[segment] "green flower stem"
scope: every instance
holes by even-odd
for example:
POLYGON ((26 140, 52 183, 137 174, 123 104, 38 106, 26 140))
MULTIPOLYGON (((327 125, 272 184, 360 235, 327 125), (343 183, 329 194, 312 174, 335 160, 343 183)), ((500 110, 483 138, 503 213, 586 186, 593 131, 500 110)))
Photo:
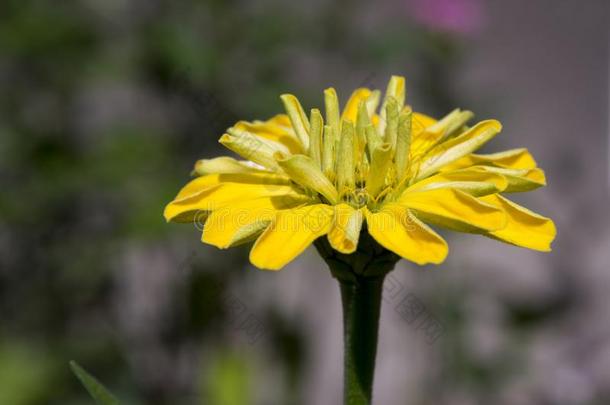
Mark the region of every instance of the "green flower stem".
POLYGON ((399 257, 376 243, 364 228, 361 233, 357 251, 349 255, 340 253, 331 248, 326 238, 320 238, 315 243, 316 248, 328 265, 333 276, 339 281, 341 293, 343 312, 344 342, 344 405, 371 405, 380 312, 384 278, 393 269, 399 257))
POLYGON ((344 405, 367 405, 371 404, 373 382, 377 347, 378 329, 384 276, 369 278, 360 278, 357 283, 340 281, 341 294, 343 311, 344 339, 344 405))

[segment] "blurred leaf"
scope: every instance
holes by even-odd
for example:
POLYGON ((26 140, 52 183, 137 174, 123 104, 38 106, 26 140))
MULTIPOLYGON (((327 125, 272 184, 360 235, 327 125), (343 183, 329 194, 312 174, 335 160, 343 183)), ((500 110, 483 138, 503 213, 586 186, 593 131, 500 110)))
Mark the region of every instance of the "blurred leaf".
POLYGON ((15 405, 21 405, 40 404, 44 403, 57 383, 54 379, 55 371, 51 357, 31 342, 10 340, 6 341, 0 340, 0 404, 15 405))
POLYGON ((211 368, 209 378, 206 382, 209 397, 201 403, 203 404, 242 405, 247 405, 252 403, 251 376, 248 359, 233 352, 224 352, 216 361, 211 368))
POLYGON ((94 377, 87 372, 79 365, 75 361, 71 361, 70 366, 73 372, 85 387, 91 396, 96 402, 99 405, 118 405, 119 401, 94 377))

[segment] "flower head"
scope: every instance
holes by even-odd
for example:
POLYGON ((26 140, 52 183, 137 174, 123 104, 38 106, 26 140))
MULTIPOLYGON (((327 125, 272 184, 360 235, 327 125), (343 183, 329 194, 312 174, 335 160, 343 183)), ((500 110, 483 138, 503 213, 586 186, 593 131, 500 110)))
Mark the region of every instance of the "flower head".
POLYGON ((255 266, 265 269, 279 269, 296 257, 318 238, 326 238, 331 248, 342 254, 350 254, 356 251, 362 233, 366 232, 382 247, 417 264, 441 263, 449 253, 447 243, 428 224, 462 232, 475 233, 534 250, 549 251, 556 232, 553 222, 507 199, 505 193, 529 191, 545 185, 545 176, 526 149, 514 149, 494 154, 477 154, 473 153, 500 132, 501 124, 495 120, 485 120, 469 127, 472 112, 457 109, 438 120, 412 110, 405 102, 405 79, 393 75, 382 100, 380 91, 363 88, 355 90, 341 111, 336 91, 332 87, 324 91, 325 114, 314 108, 307 115, 295 95, 286 94, 281 96, 286 112, 266 121, 238 122, 220 138, 220 143, 243 158, 222 157, 197 161, 194 171, 197 177, 186 185, 166 207, 164 215, 168 221, 181 222, 203 221, 202 241, 223 249, 255 240, 249 259, 255 266))

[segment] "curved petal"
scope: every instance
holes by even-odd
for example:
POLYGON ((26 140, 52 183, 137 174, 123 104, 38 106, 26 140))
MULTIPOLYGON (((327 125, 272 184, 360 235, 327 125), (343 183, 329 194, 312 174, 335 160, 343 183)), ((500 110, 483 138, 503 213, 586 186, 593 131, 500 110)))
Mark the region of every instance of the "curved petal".
POLYGON ((182 188, 174 199, 175 202, 195 197, 200 193, 207 190, 213 186, 224 184, 245 184, 270 185, 290 185, 290 180, 287 176, 269 173, 252 171, 251 173, 222 173, 206 175, 193 179, 182 188))
POLYGON ((240 201, 266 197, 287 198, 297 198, 303 196, 301 193, 295 192, 293 188, 289 186, 263 185, 248 185, 227 184, 212 187, 200 193, 195 197, 169 203, 165 208, 164 215, 167 221, 173 221, 179 216, 189 213, 194 213, 204 211, 212 211, 223 207, 231 203, 240 201))
POLYGON ((539 168, 529 169, 512 169, 488 166, 473 166, 469 169, 489 173, 494 173, 499 174, 506 178, 508 183, 506 188, 503 192, 507 193, 516 192, 521 192, 530 191, 546 185, 546 178, 543 170, 539 168))
POLYGON ((508 218, 507 225, 502 229, 484 234, 485 235, 504 242, 518 246, 540 251, 551 251, 551 243, 554 239, 556 235, 556 228, 552 220, 535 213, 499 195, 491 195, 480 198, 483 200, 502 208, 506 213, 508 218))
POLYGON ((474 196, 479 196, 497 193, 503 191, 507 188, 508 183, 505 177, 499 174, 485 172, 478 170, 465 169, 449 172, 443 172, 420 181, 413 184, 404 192, 421 191, 449 188, 463 191, 474 196))
POLYGON ((455 109, 439 120, 434 122, 427 126, 423 132, 416 136, 409 154, 413 158, 423 157, 432 147, 463 132, 466 123, 473 117, 473 113, 469 111, 463 111, 459 109, 455 109))
POLYGON ((276 157, 278 163, 294 182, 302 186, 307 189, 312 190, 322 195, 332 204, 336 204, 339 198, 337 190, 331 181, 326 177, 322 171, 310 157, 303 155, 294 155, 286 157, 278 154, 276 157))
POLYGON ((439 189, 435 190, 404 193, 399 202, 414 210, 417 216, 427 222, 450 229, 465 232, 476 232, 502 229, 506 224, 506 215, 502 209, 482 201, 462 191, 450 189, 439 189))
POLYGON ((212 174, 244 174, 260 172, 266 172, 265 168, 249 161, 237 160, 231 157, 224 156, 210 159, 201 159, 196 162, 192 173, 190 174, 201 176, 212 174))
POLYGON ((526 148, 519 148, 491 154, 469 154, 440 169, 442 171, 449 171, 466 168, 477 165, 493 166, 514 169, 534 169, 537 165, 533 157, 526 148))
POLYGON ((357 247, 363 220, 363 215, 361 211, 355 209, 349 205, 343 203, 334 207, 334 218, 332 227, 327 236, 330 245, 336 250, 342 253, 347 254, 353 253, 357 247))
POLYGON ((332 225, 333 209, 330 205, 317 204, 299 208, 278 211, 274 220, 256 241, 250 253, 250 260, 257 268, 272 270, 279 270, 301 253, 316 239, 328 233, 332 225))
MULTIPOLYGON (((201 208, 195 203, 190 204, 186 203, 181 203, 175 200, 165 206, 163 214, 166 222, 185 223, 192 223, 198 226, 204 224, 211 211, 210 207, 205 207, 201 208)), ((210 186, 210 188, 204 192, 201 192, 200 195, 204 195, 208 193, 211 193, 215 190, 220 187, 220 185, 210 186)))
POLYGON ((426 129, 426 128, 431 126, 437 122, 437 120, 425 114, 417 112, 413 112, 412 119, 413 124, 412 133, 414 137, 415 137, 426 129))
POLYGON ((418 164, 417 179, 424 178, 436 172, 442 167, 457 160, 462 157, 476 150, 491 139, 501 131, 502 126, 497 120, 487 120, 479 123, 460 135, 441 143, 428 152, 418 164))
POLYGON ((281 172, 273 156, 278 152, 290 154, 289 149, 283 144, 279 142, 269 140, 253 134, 249 132, 237 130, 233 128, 229 128, 228 133, 223 134, 219 140, 222 145, 234 152, 246 160, 251 161, 268 169, 275 172, 281 172))
MULTIPOLYGON (((277 114, 268 120, 264 123, 276 125, 282 127, 288 131, 290 131, 294 132, 291 126, 291 122, 289 116, 286 114, 277 114)), ((259 121, 254 121, 257 122, 259 121)))
POLYGON ((414 112, 412 113, 411 144, 409 150, 409 161, 414 161, 417 157, 421 157, 424 153, 442 137, 442 132, 432 130, 434 129, 433 125, 439 121, 422 113, 414 112))
POLYGON ((296 136, 291 126, 288 116, 284 114, 280 114, 266 121, 256 121, 252 122, 242 121, 237 122, 231 129, 238 131, 248 132, 262 138, 282 144, 292 153, 303 153, 303 149, 299 140, 296 136))
POLYGON ((309 138, 310 124, 307 116, 297 97, 291 94, 282 94, 280 97, 288 116, 295 134, 304 150, 307 150, 309 146, 309 138))
POLYGON ((198 213, 214 210, 233 202, 248 200, 265 197, 277 197, 294 198, 304 196, 282 178, 264 175, 263 176, 226 174, 204 176, 194 179, 182 189, 176 198, 165 207, 164 214, 167 221, 182 222, 190 221, 198 213), (263 179, 269 182, 267 184, 263 183, 263 179))
POLYGON ((359 105, 362 101, 366 101, 372 93, 370 89, 364 88, 359 88, 354 91, 350 97, 345 107, 341 116, 342 120, 348 120, 355 124, 358 112, 359 105))
POLYGON ((421 265, 429 263, 439 264, 444 261, 448 253, 448 247, 445 240, 410 213, 406 206, 394 203, 383 205, 380 211, 373 213, 365 209, 368 233, 381 245, 406 259, 421 265))
POLYGON ((270 198, 261 198, 227 205, 227 206, 213 211, 208 217, 203 230, 202 238, 202 242, 210 244, 219 248, 223 249, 247 242, 264 230, 274 217, 278 210, 290 208, 303 204, 308 200, 301 198, 282 198, 272 197, 270 198))

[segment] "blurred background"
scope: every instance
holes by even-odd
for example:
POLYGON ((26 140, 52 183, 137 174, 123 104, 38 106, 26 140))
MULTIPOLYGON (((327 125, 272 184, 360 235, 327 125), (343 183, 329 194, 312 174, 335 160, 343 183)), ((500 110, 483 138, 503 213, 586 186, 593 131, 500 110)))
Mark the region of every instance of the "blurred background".
POLYGON ((407 76, 408 100, 417 110, 438 116, 458 107, 474 110, 478 119, 497 117, 505 129, 486 151, 528 146, 548 175, 549 187, 517 197, 518 201, 556 221, 559 233, 552 254, 536 253, 473 236, 448 236, 452 253, 442 267, 421 267, 402 261, 386 284, 375 387, 376 405, 427 404, 610 404, 610 249, 608 123, 610 3, 606 0, 575 1, 425 0, 279 2, 274 0, 242 1, 85 0, 81 1, 2 0, 0 7, 0 405, 92 404, 67 365, 76 359, 127 404, 296 405, 334 405, 342 401, 340 300, 338 286, 312 249, 279 273, 258 272, 247 261, 248 246, 223 252, 200 243, 197 226, 164 223, 162 209, 188 179, 194 160, 224 153, 216 139, 238 119, 263 119, 281 111, 278 94, 291 91, 308 107, 321 106, 323 88, 335 86, 344 100, 359 85, 384 89, 391 73, 407 76), (418 311, 405 312, 405 302, 415 303, 418 311))

